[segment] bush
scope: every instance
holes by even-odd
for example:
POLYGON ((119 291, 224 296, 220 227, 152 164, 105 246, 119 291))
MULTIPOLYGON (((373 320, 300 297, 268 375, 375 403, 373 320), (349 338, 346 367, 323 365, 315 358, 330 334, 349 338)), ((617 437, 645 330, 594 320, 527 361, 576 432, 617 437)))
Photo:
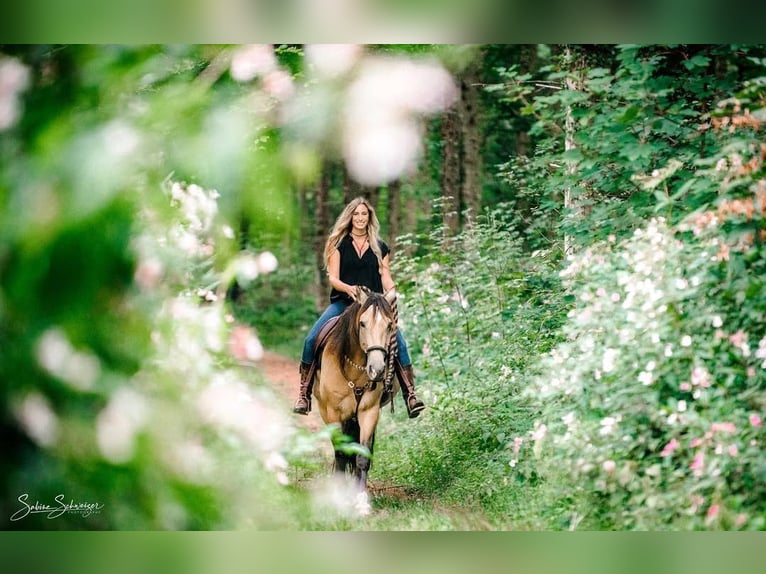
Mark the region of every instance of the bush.
MULTIPOLYGON (((513 437, 530 429, 539 409, 533 400, 522 397, 525 367, 539 354, 547 351, 558 339, 558 331, 565 318, 568 304, 555 273, 556 264, 546 252, 525 255, 508 206, 499 206, 459 235, 451 238, 441 227, 419 241, 432 247, 417 257, 397 256, 394 271, 400 293, 400 322, 408 341, 418 377, 418 389, 429 408, 415 426, 399 417, 390 422, 384 417, 384 431, 389 424, 397 430, 379 445, 381 472, 391 480, 404 482, 422 495, 437 495, 444 500, 485 509, 492 520, 502 527, 519 514, 522 499, 534 485, 534 480, 516 483, 509 463, 513 437)), ((529 524, 541 528, 540 518, 528 513, 529 524)))
MULTIPOLYGON (((588 527, 616 529, 762 529, 766 523, 762 510, 766 496, 762 417, 766 408, 766 294, 763 219, 766 212, 766 182, 763 178, 763 147, 738 133, 719 156, 699 163, 717 167, 697 174, 705 187, 716 181, 722 193, 716 203, 686 217, 679 225, 671 226, 662 218, 655 218, 625 241, 596 243, 572 259, 561 275, 577 299, 564 330, 567 340, 558 345, 539 366, 528 396, 540 400, 545 410, 532 431, 518 440, 523 441, 521 472, 537 471, 551 481, 567 481, 579 500, 572 509, 575 521, 584 518, 588 527)), ((691 179, 687 189, 699 184, 691 179)))

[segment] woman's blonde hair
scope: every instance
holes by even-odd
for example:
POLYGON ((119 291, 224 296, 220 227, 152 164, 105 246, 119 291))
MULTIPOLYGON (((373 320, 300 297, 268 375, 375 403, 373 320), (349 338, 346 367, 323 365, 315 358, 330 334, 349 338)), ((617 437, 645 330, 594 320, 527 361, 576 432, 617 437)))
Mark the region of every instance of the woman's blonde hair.
POLYGON ((367 207, 369 214, 367 229, 368 240, 371 248, 375 254, 381 266, 383 257, 380 247, 380 225, 374 209, 368 200, 360 196, 350 201, 338 217, 331 231, 325 244, 324 253, 325 268, 329 268, 329 259, 332 254, 344 237, 351 232, 352 226, 352 217, 354 212, 359 205, 363 204, 367 207))

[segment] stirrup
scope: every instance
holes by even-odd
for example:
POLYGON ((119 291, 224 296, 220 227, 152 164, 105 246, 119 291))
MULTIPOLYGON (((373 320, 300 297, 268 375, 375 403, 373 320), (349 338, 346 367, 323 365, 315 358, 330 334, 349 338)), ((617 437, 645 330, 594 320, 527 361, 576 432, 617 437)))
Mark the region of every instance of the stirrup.
POLYGON ((297 414, 306 415, 310 412, 311 408, 311 398, 301 396, 297 400, 293 408, 293 412, 297 414))
POLYGON ((417 417, 425 408, 424 403, 413 393, 407 397, 406 404, 407 412, 409 418, 413 419, 417 417))

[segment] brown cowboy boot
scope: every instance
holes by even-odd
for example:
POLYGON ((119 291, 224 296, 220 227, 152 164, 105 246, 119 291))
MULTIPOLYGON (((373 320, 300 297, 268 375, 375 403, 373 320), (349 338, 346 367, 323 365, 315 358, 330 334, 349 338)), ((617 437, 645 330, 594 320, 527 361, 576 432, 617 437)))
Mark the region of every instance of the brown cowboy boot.
POLYGON ((406 367, 402 366, 398 358, 395 362, 395 371, 400 383, 402 394, 407 410, 409 418, 416 418, 425 408, 424 403, 416 396, 414 382, 415 379, 413 369, 411 365, 406 367))
POLYGON ((299 395, 292 412, 306 416, 311 409, 311 393, 313 385, 313 375, 309 381, 309 375, 312 365, 302 362, 301 361, 299 371, 301 377, 299 391, 299 395))

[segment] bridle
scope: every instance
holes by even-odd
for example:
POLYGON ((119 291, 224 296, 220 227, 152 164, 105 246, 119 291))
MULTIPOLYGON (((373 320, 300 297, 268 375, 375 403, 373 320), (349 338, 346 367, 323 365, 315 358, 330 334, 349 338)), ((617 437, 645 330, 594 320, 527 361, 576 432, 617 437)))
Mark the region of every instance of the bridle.
POLYGON ((366 354, 368 354, 372 351, 382 351, 384 355, 384 361, 387 359, 389 350, 385 347, 377 345, 373 345, 375 346, 371 346, 366 349, 366 354))
MULTIPOLYGON (((382 351, 384 355, 384 362, 386 362, 388 357, 389 351, 386 347, 375 345, 367 348, 364 354, 377 350, 382 351)), ((366 371, 366 367, 356 363, 347 356, 346 355, 345 361, 352 365, 356 369, 363 372, 366 371)))

